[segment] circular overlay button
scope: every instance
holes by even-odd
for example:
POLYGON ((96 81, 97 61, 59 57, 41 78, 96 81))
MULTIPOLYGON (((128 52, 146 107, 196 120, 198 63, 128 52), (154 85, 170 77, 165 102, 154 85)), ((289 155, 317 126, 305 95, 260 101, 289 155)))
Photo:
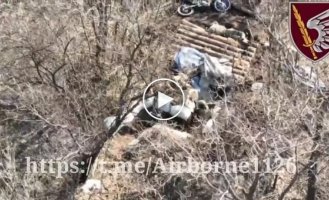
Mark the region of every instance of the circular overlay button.
POLYGON ((143 104, 146 111, 151 117, 157 120, 170 120, 176 117, 180 114, 184 107, 185 97, 184 93, 180 85, 176 82, 170 79, 165 78, 161 78, 154 81, 149 84, 145 89, 143 95, 143 104))

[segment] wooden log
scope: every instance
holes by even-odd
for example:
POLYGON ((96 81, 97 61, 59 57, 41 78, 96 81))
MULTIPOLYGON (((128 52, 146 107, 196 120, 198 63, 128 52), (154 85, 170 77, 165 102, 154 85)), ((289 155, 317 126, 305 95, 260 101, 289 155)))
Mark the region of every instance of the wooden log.
POLYGON ((224 54, 228 56, 236 57, 240 57, 241 55, 242 54, 231 52, 231 54, 226 53, 225 51, 226 49, 222 47, 219 47, 203 41, 194 39, 194 38, 181 34, 176 34, 177 37, 187 42, 194 44, 196 44, 205 48, 209 48, 217 52, 223 53, 224 54))
POLYGON ((242 69, 248 71, 250 66, 250 63, 247 63, 247 64, 240 59, 237 59, 233 61, 233 67, 237 67, 238 68, 240 66, 242 66, 242 69))
MULTIPOLYGON (((186 21, 179 26, 181 26, 187 28, 193 28, 193 26, 199 27, 197 28, 201 30, 202 28, 203 30, 201 31, 204 31, 209 34, 211 33, 208 32, 203 28, 194 24, 195 23, 188 22, 190 21, 184 20, 186 21)), ((259 46, 259 44, 251 41, 250 40, 249 45, 254 48, 258 48, 259 46)), ((238 41, 235 42, 238 44, 235 44, 239 47, 241 47, 244 45, 240 45, 242 44, 238 41)), ((219 36, 224 38, 228 38, 219 34, 214 34, 212 35, 219 36)), ((206 23, 204 24, 208 24, 210 23, 206 23)), ((208 26, 210 26, 209 24, 208 26)))
POLYGON ((192 23, 189 21, 185 19, 183 19, 182 22, 182 24, 192 27, 199 29, 204 30, 204 28, 197 25, 193 23, 192 23))
POLYGON ((233 59, 233 57, 231 56, 226 55, 218 52, 212 51, 214 50, 207 49, 197 45, 193 44, 190 43, 179 39, 176 39, 175 41, 180 44, 185 46, 194 48, 198 50, 209 54, 210 55, 221 58, 221 57, 229 59, 231 62, 233 59))
POLYGON ((226 55, 236 57, 241 58, 250 62, 252 59, 252 58, 244 56, 241 55, 241 53, 235 52, 227 52, 227 49, 223 48, 220 47, 209 43, 204 42, 200 40, 197 40, 191 37, 186 36, 186 35, 179 34, 175 35, 182 39, 190 43, 192 43, 201 46, 205 48, 208 48, 217 52, 222 53, 226 55))
POLYGON ((232 68, 232 69, 233 74, 242 75, 240 76, 245 76, 246 74, 246 72, 235 68, 232 68))
POLYGON ((249 69, 250 63, 247 61, 235 58, 233 56, 229 56, 215 51, 207 48, 204 48, 201 46, 184 41, 183 40, 175 39, 176 42, 180 44, 185 46, 194 48, 200 51, 208 54, 215 57, 220 58, 226 58, 230 60, 232 62, 238 62, 242 63, 239 65, 246 67, 248 69, 249 69))
POLYGON ((191 47, 196 49, 204 53, 206 53, 210 55, 211 56, 219 58, 226 58, 232 63, 234 62, 233 66, 239 66, 244 70, 249 70, 250 64, 250 63, 244 60, 238 59, 231 56, 226 55, 218 52, 216 52, 210 49, 204 48, 198 45, 189 43, 185 41, 176 39, 175 41, 181 45, 180 47, 184 47, 183 46, 187 47, 191 47))
POLYGON ((204 30, 198 29, 193 28, 185 25, 180 25, 180 28, 182 28, 186 30, 187 31, 191 31, 197 34, 198 34, 214 39, 231 45, 232 46, 237 47, 241 47, 241 44, 239 42, 232 39, 231 38, 223 37, 219 35, 211 34, 204 30))
MULTIPOLYGON (((226 37, 219 35, 214 34, 207 31, 206 30, 206 29, 195 28, 192 26, 187 25, 185 24, 181 24, 180 23, 179 28, 182 28, 188 31, 190 31, 200 34, 207 36, 213 36, 220 41, 225 42, 228 40, 228 37, 226 37)), ((237 41, 234 42, 237 43, 233 45, 240 46, 240 43, 237 41)))
POLYGON ((202 35, 198 34, 188 31, 188 32, 183 29, 178 28, 178 33, 180 33, 188 36, 195 39, 209 43, 213 45, 215 45, 224 48, 224 49, 229 51, 233 53, 239 53, 242 55, 244 54, 251 59, 254 57, 254 53, 242 49, 237 47, 231 46, 227 44, 211 38, 206 37, 202 35))
POLYGON ((232 68, 235 69, 242 71, 249 71, 249 70, 248 66, 238 65, 233 65, 232 63, 232 68))

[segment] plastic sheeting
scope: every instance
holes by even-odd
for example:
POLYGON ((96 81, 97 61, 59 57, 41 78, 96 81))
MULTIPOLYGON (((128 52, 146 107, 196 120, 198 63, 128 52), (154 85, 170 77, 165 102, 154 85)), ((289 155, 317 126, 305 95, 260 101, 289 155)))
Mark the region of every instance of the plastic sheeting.
POLYGON ((187 47, 182 47, 176 54, 174 59, 175 63, 175 69, 178 71, 183 72, 187 69, 198 69, 200 73, 196 77, 191 77, 191 83, 192 87, 198 90, 200 97, 205 100, 212 100, 212 94, 210 94, 211 88, 216 88, 224 85, 220 85, 219 80, 225 81, 232 78, 232 67, 228 59, 222 58, 218 58, 210 56, 207 54, 202 53, 197 50, 193 48, 187 47))

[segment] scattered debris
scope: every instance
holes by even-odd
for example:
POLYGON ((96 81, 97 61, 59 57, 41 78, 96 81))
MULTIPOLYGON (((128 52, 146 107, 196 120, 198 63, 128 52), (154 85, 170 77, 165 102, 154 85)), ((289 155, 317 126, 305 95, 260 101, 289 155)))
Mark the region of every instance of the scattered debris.
MULTIPOLYGON (((174 59, 175 63, 174 69, 177 73, 172 79, 176 81, 184 88, 186 97, 185 101, 185 105, 177 117, 187 122, 196 111, 203 116, 209 116, 210 110, 207 104, 213 103, 227 95, 230 91, 234 83, 243 83, 248 72, 252 61, 254 60, 259 44, 249 40, 245 32, 234 26, 228 27, 213 21, 201 22, 196 19, 190 18, 184 18, 181 22, 174 37, 174 47, 178 49, 174 59), (202 104, 200 100, 204 100, 202 104)), ((127 114, 119 128, 126 127, 131 127, 137 117, 145 122, 151 118, 146 117, 143 102, 136 103, 135 108, 127 114), (142 112, 145 116, 139 116, 142 112)), ((181 105, 169 105, 162 107, 160 111, 155 109, 156 96, 147 98, 145 103, 151 113, 161 115, 164 113, 173 116, 180 110, 181 105)), ((106 126, 109 130, 113 127, 117 119, 114 115, 104 120, 106 126)), ((184 1, 182 6, 192 6, 192 11, 196 5, 197 1, 184 1)), ((253 90, 260 90, 261 85, 253 85, 253 90)), ((229 0, 217 2, 222 2, 232 4, 229 0)), ((212 123, 209 121, 208 126, 212 123)))
MULTIPOLYGON (((123 128, 133 128, 132 125, 135 121, 136 118, 141 119, 139 120, 148 121, 153 119, 145 112, 144 104, 140 101, 141 102, 136 102, 131 105, 137 105, 131 112, 127 114, 118 128, 116 128, 114 135, 118 132, 123 128)), ((191 91, 191 93, 186 100, 185 104, 181 111, 177 116, 177 118, 179 118, 185 121, 189 120, 194 110, 193 102, 195 98, 196 97, 192 96, 196 94, 191 91)), ((162 107, 161 108, 161 112, 157 114, 159 114, 163 112, 172 116, 176 115, 180 110, 181 109, 181 105, 167 105, 162 107)), ((105 127, 109 130, 113 130, 111 129, 115 128, 117 117, 115 116, 108 116, 104 121, 105 127)), ((145 105, 148 109, 150 111, 155 110, 157 106, 156 105, 157 101, 155 96, 151 97, 150 97, 145 100, 145 105)), ((124 114, 120 115, 124 117, 124 114)))
MULTIPOLYGON (((226 33, 213 33, 209 32, 209 28, 214 23, 210 22, 205 24, 211 24, 206 28, 204 23, 198 22, 190 22, 194 19, 186 20, 188 19, 183 19, 173 39, 174 41, 173 46, 179 51, 183 47, 190 47, 204 54, 220 59, 227 59, 228 64, 232 67, 232 71, 234 79, 238 82, 243 83, 248 72, 250 67, 251 63, 255 57, 257 49, 259 45, 250 41, 247 43, 246 37, 244 33, 231 29, 230 28, 231 34, 234 32, 236 36, 232 36, 226 33), (239 35, 241 36, 240 39, 236 39, 239 35), (243 39, 246 42, 242 42, 243 39)), ((200 55, 196 54, 194 55, 197 57, 200 55)), ((193 63, 198 64, 194 60, 193 63)))

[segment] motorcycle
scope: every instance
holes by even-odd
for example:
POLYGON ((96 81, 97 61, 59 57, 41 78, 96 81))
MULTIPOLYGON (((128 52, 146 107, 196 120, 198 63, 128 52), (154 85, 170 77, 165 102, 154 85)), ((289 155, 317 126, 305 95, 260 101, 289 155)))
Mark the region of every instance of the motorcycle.
POLYGON ((179 6, 177 11, 179 15, 183 16, 184 17, 190 16, 194 13, 196 8, 210 7, 214 9, 215 11, 220 12, 225 12, 231 8, 231 4, 230 0, 187 0, 183 0, 181 5, 179 6))

